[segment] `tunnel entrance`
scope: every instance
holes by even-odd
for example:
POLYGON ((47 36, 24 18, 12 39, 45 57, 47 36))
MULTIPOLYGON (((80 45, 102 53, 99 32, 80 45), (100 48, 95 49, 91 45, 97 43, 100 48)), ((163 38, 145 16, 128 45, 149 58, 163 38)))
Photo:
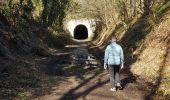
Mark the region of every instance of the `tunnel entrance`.
POLYGON ((74 39, 83 40, 88 38, 88 30, 85 25, 77 25, 74 30, 74 39))

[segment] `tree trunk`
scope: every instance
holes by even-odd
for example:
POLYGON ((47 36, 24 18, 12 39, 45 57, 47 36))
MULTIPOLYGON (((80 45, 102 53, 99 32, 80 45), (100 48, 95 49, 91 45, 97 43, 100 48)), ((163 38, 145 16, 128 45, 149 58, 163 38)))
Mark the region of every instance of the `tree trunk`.
POLYGON ((144 0, 144 13, 145 15, 149 15, 151 10, 151 1, 153 0, 144 0))

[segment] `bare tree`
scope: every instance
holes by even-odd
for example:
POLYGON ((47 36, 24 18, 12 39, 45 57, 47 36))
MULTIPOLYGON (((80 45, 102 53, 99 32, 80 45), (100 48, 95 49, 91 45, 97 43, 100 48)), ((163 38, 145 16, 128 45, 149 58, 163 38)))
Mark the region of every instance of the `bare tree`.
POLYGON ((151 10, 151 1, 153 0, 144 0, 144 13, 145 15, 149 15, 149 14, 151 10))

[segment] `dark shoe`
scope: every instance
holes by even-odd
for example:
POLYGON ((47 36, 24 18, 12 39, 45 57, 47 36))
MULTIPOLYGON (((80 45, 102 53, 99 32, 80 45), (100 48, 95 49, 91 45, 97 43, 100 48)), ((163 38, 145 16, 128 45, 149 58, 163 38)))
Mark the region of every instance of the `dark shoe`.
POLYGON ((122 90, 123 89, 121 85, 119 84, 121 83, 117 83, 117 86, 116 84, 117 89, 122 90))

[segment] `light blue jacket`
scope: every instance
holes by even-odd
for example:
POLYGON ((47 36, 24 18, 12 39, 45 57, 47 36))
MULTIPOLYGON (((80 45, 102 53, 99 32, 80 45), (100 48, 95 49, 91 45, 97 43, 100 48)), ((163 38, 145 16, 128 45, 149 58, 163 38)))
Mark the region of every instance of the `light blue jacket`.
POLYGON ((113 42, 109 45, 108 45, 105 51, 104 60, 104 64, 113 65, 119 65, 124 63, 124 56, 123 52, 122 47, 115 42, 113 42))

